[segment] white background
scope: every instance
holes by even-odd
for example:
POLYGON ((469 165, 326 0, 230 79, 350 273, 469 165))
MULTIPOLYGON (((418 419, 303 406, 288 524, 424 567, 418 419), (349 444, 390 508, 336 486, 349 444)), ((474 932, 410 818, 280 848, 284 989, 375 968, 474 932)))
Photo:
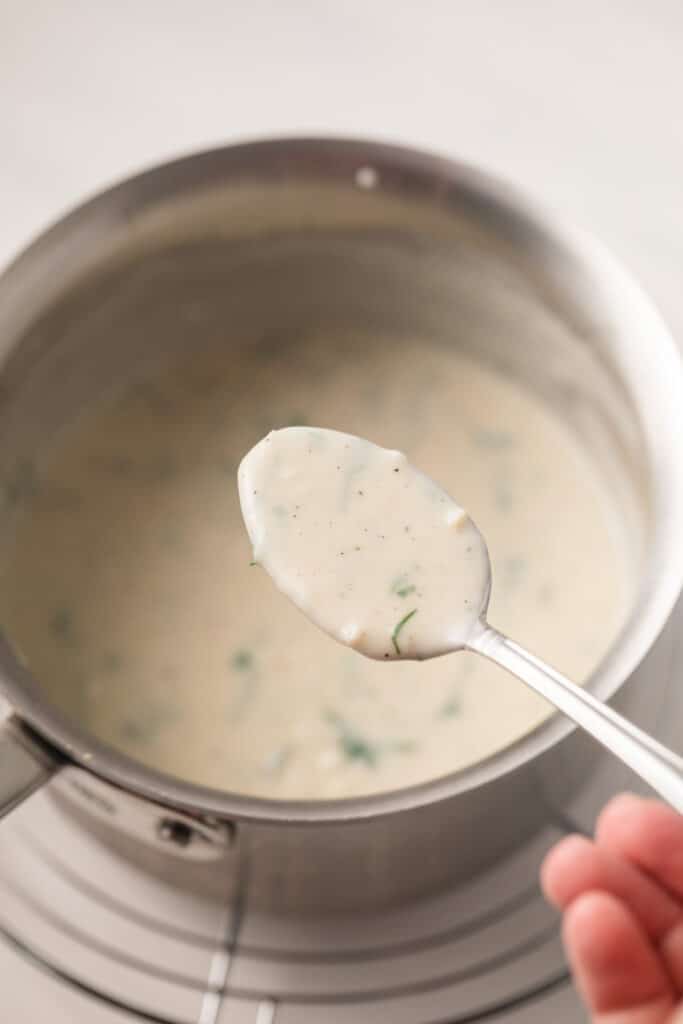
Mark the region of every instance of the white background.
MULTIPOLYGON (((138 0, 0 0, 0 265, 43 227, 85 196, 139 168, 196 148, 271 134, 313 133, 364 135, 431 148, 481 164, 517 182, 558 212, 601 235, 641 279, 680 339, 683 332, 683 0, 237 0, 138 0)), ((8 1000, 17 1020, 35 1021, 27 996, 32 983, 25 966, 5 967, 4 1010, 8 1000)), ((77 1010, 66 992, 51 997, 58 1020, 73 1020, 77 1010)))
POLYGON ((367 135, 429 147, 483 164, 517 181, 550 205, 603 236, 639 276, 679 335, 683 337, 683 298, 679 299, 683 267, 683 0, 331 0, 49 0, 0 0, 0 262, 6 260, 47 222, 88 194, 142 166, 200 147, 265 134, 322 132, 367 135))

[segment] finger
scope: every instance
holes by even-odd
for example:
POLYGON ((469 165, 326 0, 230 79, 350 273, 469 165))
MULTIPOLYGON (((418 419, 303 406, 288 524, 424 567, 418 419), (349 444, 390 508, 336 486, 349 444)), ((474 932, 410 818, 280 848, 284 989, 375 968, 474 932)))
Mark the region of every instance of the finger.
MULTIPOLYGON (((596 831, 597 842, 602 848, 626 858, 676 897, 683 898, 683 817, 658 801, 641 799, 630 794, 625 794, 610 801, 598 820, 596 831)), ((661 939, 660 948, 666 966, 679 991, 683 991, 683 925, 680 921, 661 939)))
POLYGON ((584 892, 601 891, 610 893, 627 905, 649 937, 657 941, 671 931, 683 918, 683 910, 675 899, 631 863, 581 836, 567 836, 550 851, 541 867, 541 883, 547 899, 563 911, 584 892))
POLYGON ((595 892, 584 894, 574 901, 564 915, 563 937, 576 982, 596 1024, 662 1024, 674 1006, 674 993, 670 982, 645 933, 629 910, 614 897, 606 893, 595 892))
POLYGON ((596 828, 596 840, 598 845, 626 858, 643 870, 678 898, 683 900, 683 817, 664 805, 654 800, 644 800, 629 794, 624 794, 610 801, 600 816, 596 828))

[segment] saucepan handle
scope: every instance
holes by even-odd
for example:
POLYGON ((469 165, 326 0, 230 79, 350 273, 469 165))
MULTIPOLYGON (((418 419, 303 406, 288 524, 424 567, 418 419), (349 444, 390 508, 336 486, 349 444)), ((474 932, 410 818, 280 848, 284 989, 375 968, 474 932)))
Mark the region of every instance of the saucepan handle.
POLYGON ((39 788, 46 784, 61 766, 60 761, 26 731, 15 717, 11 716, 4 719, 0 718, 0 820, 39 788))

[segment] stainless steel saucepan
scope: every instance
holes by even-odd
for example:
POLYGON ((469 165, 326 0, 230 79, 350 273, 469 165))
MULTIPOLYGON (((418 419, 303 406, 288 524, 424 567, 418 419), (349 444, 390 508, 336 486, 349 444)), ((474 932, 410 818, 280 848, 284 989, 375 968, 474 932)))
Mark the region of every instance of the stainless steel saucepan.
MULTIPOLYGON (((632 556, 634 598, 631 619, 588 685, 646 728, 657 732, 657 711, 671 675, 673 616, 683 580, 683 378, 677 351, 663 324, 639 289, 598 245, 554 223, 509 189, 472 169, 422 153, 367 142, 323 139, 270 141, 230 147, 192 156, 141 174, 89 201, 40 237, 0 279, 0 552, 10 544, 13 518, 21 512, 23 467, 38 458, 55 432, 117 381, 195 345, 348 326, 424 337, 469 350, 528 383, 566 418, 590 452, 613 493, 632 556)), ((604 756, 557 715, 518 742, 468 770, 402 791, 338 802, 274 802, 206 789, 149 769, 103 744, 55 707, 5 639, 0 643, 0 691, 12 710, 0 731, 0 810, 5 813, 50 779, 50 790, 72 822, 151 870, 177 876, 180 884, 211 885, 240 866, 242 885, 259 905, 307 910, 397 902, 474 873, 562 814, 567 801, 588 787, 604 756)))

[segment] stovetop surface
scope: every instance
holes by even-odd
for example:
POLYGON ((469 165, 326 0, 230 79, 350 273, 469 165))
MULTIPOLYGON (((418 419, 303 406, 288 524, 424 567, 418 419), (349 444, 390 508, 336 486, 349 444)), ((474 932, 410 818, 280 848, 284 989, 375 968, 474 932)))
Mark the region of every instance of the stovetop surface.
MULTIPOLYGON (((40 1021, 49 1019, 50 1024, 136 1024, 139 1018, 90 998, 56 980, 43 976, 21 956, 17 955, 4 944, 0 942, 0 971, 5 989, 1 1006, 7 1018, 15 1024, 36 1024, 40 1021)), ((584 1019, 578 1007, 574 993, 569 984, 563 984, 533 1001, 528 1001, 490 1019, 494 1024, 544 1024, 566 1022, 578 1023, 584 1019)), ((279 1024, 288 1018, 278 1016, 267 1001, 260 1003, 230 998, 224 1002, 218 1024, 279 1024)), ((308 1018, 327 1022, 335 1019, 326 1014, 308 1018)), ((446 1024, 451 1018, 442 1016, 433 1019, 433 1024, 446 1024)), ((359 1024, 364 1024, 365 1019, 358 1013, 354 1019, 359 1024)), ((387 1024, 393 1019, 386 1014, 381 1020, 387 1024)))
MULTIPOLYGON (((11 816, 0 831, 0 937, 4 944, 3 957, 21 961, 22 971, 34 974, 35 991, 58 984, 61 993, 106 1012, 176 1024, 220 1024, 224 1021, 256 1021, 260 1024, 306 1024, 323 1018, 331 1024, 392 1020, 396 1024, 422 1024, 492 1018, 506 1020, 523 1001, 565 998, 566 971, 557 933, 557 919, 541 898, 536 879, 538 861, 562 832, 552 827, 500 864, 464 886, 423 899, 396 910, 328 918, 293 919, 246 909, 236 930, 234 909, 167 883, 128 862, 72 823, 48 793, 39 793, 11 816)), ((32 988, 28 985, 22 998, 29 1003, 32 988)))
POLYGON ((0 961, 13 979, 14 1021, 29 1021, 49 997, 52 1020, 76 1020, 74 1006, 90 1020, 145 1020, 165 1024, 308 1024, 323 1019, 330 1024, 392 1020, 396 1024, 433 1024, 481 1020, 514 1021, 532 1005, 544 1011, 574 1005, 557 934, 557 921, 542 900, 535 881, 536 863, 561 832, 552 829, 470 884, 392 912, 299 921, 246 911, 236 940, 232 939, 232 911, 166 885, 117 857, 91 837, 71 828, 48 794, 38 794, 0 829, 0 961))

